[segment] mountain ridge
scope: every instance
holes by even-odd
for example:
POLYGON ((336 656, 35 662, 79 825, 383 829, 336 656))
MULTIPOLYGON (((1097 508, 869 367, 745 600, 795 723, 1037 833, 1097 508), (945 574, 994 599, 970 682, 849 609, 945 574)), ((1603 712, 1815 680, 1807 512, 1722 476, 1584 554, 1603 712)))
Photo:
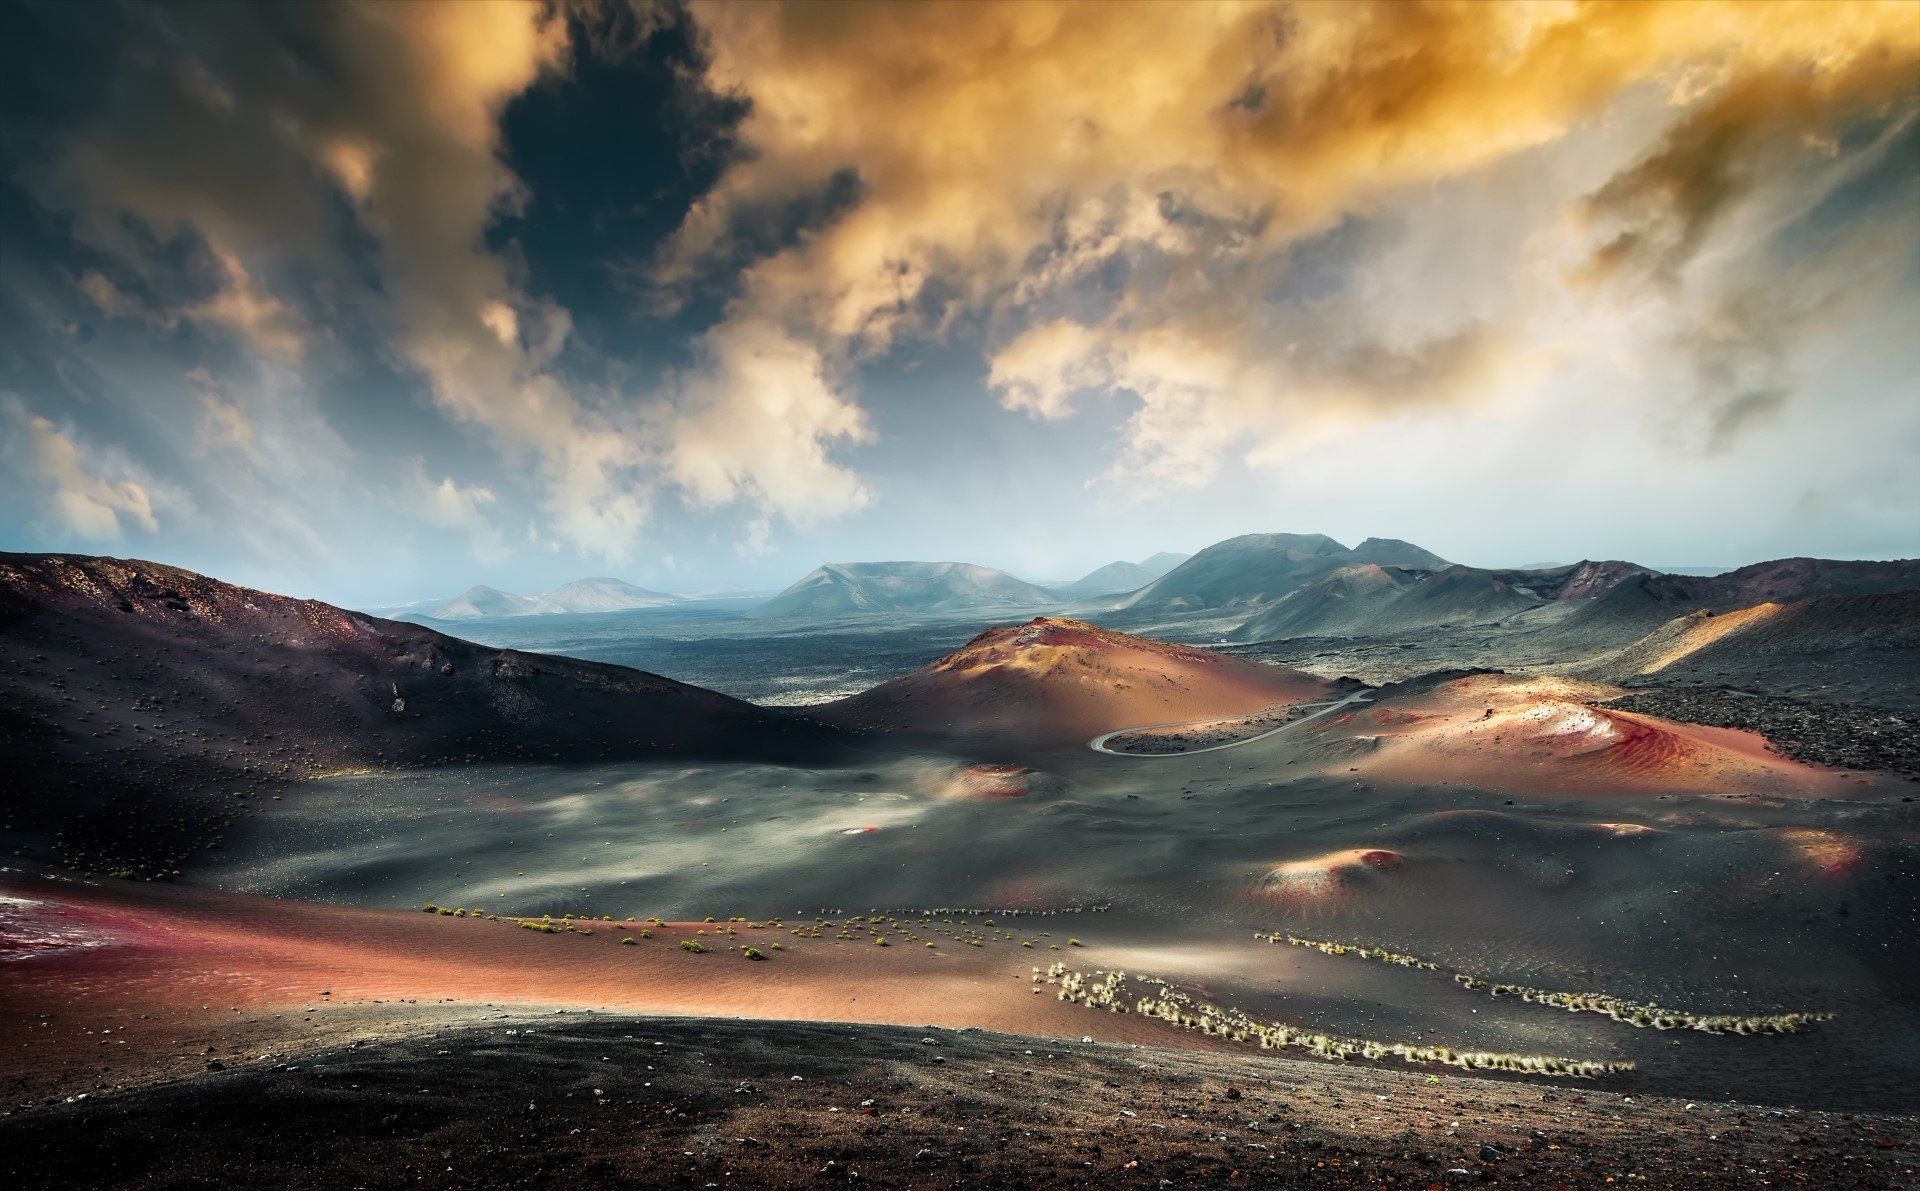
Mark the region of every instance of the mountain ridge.
POLYGON ((484 585, 475 585, 426 615, 431 619, 445 621, 486 619, 499 617, 619 611, 664 606, 685 601, 683 597, 649 590, 619 579, 604 577, 590 577, 571 581, 539 596, 527 596, 484 585))
POLYGON ((1050 590, 993 568, 960 562, 889 561, 883 562, 822 564, 747 615, 755 619, 824 618, 881 614, 912 614, 994 607, 1044 606, 1058 603, 1058 597, 1050 590))

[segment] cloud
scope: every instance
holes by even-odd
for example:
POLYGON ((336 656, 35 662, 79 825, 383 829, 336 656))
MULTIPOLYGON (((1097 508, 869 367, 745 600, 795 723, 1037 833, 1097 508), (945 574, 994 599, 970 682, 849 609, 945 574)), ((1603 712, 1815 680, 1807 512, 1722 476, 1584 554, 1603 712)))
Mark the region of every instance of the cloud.
POLYGON ((1822 332, 1835 330, 1865 311, 1890 305, 1901 273, 1920 257, 1920 232, 1911 223, 1912 204, 1920 199, 1920 186, 1909 184, 1888 199, 1891 210, 1860 215, 1841 233, 1802 250, 1787 261, 1768 261, 1763 268, 1731 269, 1715 277, 1687 307, 1668 341, 1685 365, 1691 398, 1681 409, 1703 451, 1724 454, 1743 436, 1777 417, 1803 385, 1794 361, 1806 342, 1822 332))
POLYGON ((285 361, 298 361, 304 349, 307 330, 303 321, 289 305, 265 290, 246 270, 236 254, 215 248, 212 255, 219 269, 220 283, 212 295, 184 306, 179 313, 185 319, 222 326, 239 334, 260 354, 285 361))
POLYGON ((1582 214, 1596 225, 1615 229, 1587 260, 1584 278, 1602 281, 1631 271, 1671 281, 1739 202, 1810 151, 1831 156, 1839 151, 1832 137, 1851 120, 1895 106, 1910 107, 1920 96, 1920 22, 1909 8, 1904 13, 1908 38, 1846 47, 1832 57, 1772 66, 1732 81, 1668 130, 1655 150, 1586 198, 1582 214))
POLYGON ((704 36, 706 85, 747 104, 736 161, 689 214, 655 275, 672 287, 736 259, 764 211, 837 187, 854 195, 790 244, 742 269, 728 319, 774 327, 831 361, 875 356, 906 332, 938 333, 965 311, 984 311, 997 336, 988 381, 1004 407, 1058 420, 1089 390, 1125 392, 1141 404, 1129 421, 1121 467, 1171 483, 1209 474, 1239 444, 1268 459, 1333 421, 1394 416, 1423 402, 1451 403, 1492 373, 1527 329, 1461 317, 1439 326, 1343 300, 1356 329, 1309 310, 1273 310, 1276 292, 1322 283, 1299 277, 1292 249, 1393 204, 1400 196, 1588 131, 1621 104, 1650 93, 1670 104, 1676 121, 1664 144, 1586 205, 1590 220, 1624 222, 1635 245, 1660 239, 1685 252, 1747 191, 1733 175, 1757 135, 1785 137, 1876 112, 1911 88, 1917 24, 1903 5, 1689 3, 1453 4, 968 5, 735 4, 695 0, 690 9, 704 36), (1331 328, 1340 347, 1316 354, 1309 336, 1331 328), (1693 190, 1676 189, 1682 165, 1699 178, 1693 190), (1668 230, 1667 208, 1694 212, 1668 230))
POLYGON ((12 431, 7 451, 41 487, 46 508, 56 528, 91 544, 117 541, 129 528, 155 533, 160 528, 147 487, 131 478, 113 478, 111 472, 125 470, 89 458, 72 437, 46 418, 32 412, 12 399, 0 406, 12 431))
POLYGON ((298 362, 305 349, 309 327, 290 305, 268 292, 246 269, 236 254, 212 247, 207 253, 213 283, 202 296, 182 297, 169 307, 154 306, 136 293, 123 288, 99 269, 86 270, 74 284, 94 307, 109 318, 138 321, 171 332, 186 322, 222 328, 237 334, 250 350, 263 356, 287 362, 298 362))
MULTIPOLYGON (((704 338, 705 363, 679 382, 666 433, 671 443, 668 465, 673 476, 695 502, 711 507, 742 501, 805 526, 864 507, 871 495, 850 470, 834 462, 827 451, 835 442, 866 442, 873 436, 860 409, 837 393, 819 351, 768 323, 731 319, 704 338)), ((766 528, 763 518, 749 528, 757 549, 764 547, 766 528)))
POLYGON ((1917 31, 1908 5, 1793 3, 1340 4, 693 4, 684 11, 700 45, 679 109, 741 120, 703 130, 727 162, 652 267, 659 294, 702 297, 678 308, 676 329, 718 303, 722 314, 657 360, 578 338, 572 312, 535 286, 501 216, 526 210, 531 186, 509 163, 502 116, 530 88, 568 85, 578 43, 606 55, 637 52, 677 7, 601 21, 593 5, 525 3, 137 7, 101 46, 111 84, 80 106, 36 183, 85 246, 76 286, 104 316, 166 330, 218 376, 182 407, 202 454, 234 461, 236 492, 264 492, 293 455, 331 455, 305 473, 327 481, 395 447, 357 432, 429 433, 406 398, 361 423, 365 393, 317 397, 324 381, 378 373, 347 355, 369 339, 380 362, 417 378, 420 405, 498 458, 515 482, 420 481, 430 513, 486 551, 519 542, 486 527, 537 516, 528 540, 615 560, 634 557, 664 507, 726 511, 758 553, 779 523, 815 527, 880 499, 860 468, 885 449, 854 385, 912 337, 979 337, 988 394, 1016 415, 1054 422, 1097 404, 1122 427, 1101 479, 1143 491, 1204 485, 1232 464, 1297 469, 1305 452, 1428 414, 1570 400, 1559 361, 1627 360, 1705 443, 1729 443, 1779 417, 1799 376, 1797 344, 1832 321, 1818 302, 1766 303, 1769 267, 1800 275, 1779 244, 1813 196, 1842 186, 1867 136, 1913 111, 1917 31), (1833 182, 1807 182, 1806 162, 1830 162, 1833 182))
POLYGON ((992 356, 988 380, 1003 406, 1051 421, 1066 416, 1076 393, 1112 384, 1113 370, 1105 355, 1105 344, 1096 330, 1063 317, 1030 327, 992 356))
MULTIPOLYGON (((54 173, 53 194, 76 207, 81 236, 163 291, 164 243, 189 236, 206 262, 202 294, 179 294, 147 308, 158 325, 215 324, 239 333, 259 357, 291 361, 300 356, 305 329, 289 302, 262 284, 260 277, 311 271, 349 294, 358 277, 349 228, 329 195, 346 199, 346 217, 372 237, 380 273, 379 290, 354 297, 392 331, 392 352, 422 375, 434 400, 450 417, 483 430, 509 458, 530 460, 544 481, 545 504, 557 532, 583 551, 617 557, 629 551, 646 519, 640 450, 615 413, 578 395, 552 367, 571 329, 565 310, 519 290, 483 238, 496 217, 523 200, 523 187, 501 159, 499 114, 514 96, 566 64, 565 23, 537 4, 487 2, 462 4, 354 5, 284 14, 293 29, 250 10, 170 10, 145 15, 173 52, 139 59, 123 103, 76 131, 54 173), (325 63, 329 84, 309 86, 313 66, 300 55, 325 63), (127 215, 150 234, 129 235, 127 215)), ((102 274, 88 274, 82 288, 109 314, 139 312, 102 274)))
MULTIPOLYGON (((827 388, 818 350, 759 323, 719 329, 699 347, 702 363, 657 392, 634 395, 576 382, 563 369, 573 321, 560 304, 522 288, 512 252, 491 250, 486 237, 501 214, 522 209, 528 190, 504 160, 500 116, 516 95, 570 70, 569 15, 582 15, 590 41, 605 41, 626 26, 590 9, 491 0, 473 3, 357 4, 264 15, 252 9, 159 9, 135 15, 167 53, 134 55, 116 103, 73 132, 46 185, 50 197, 74 210, 80 237, 141 283, 142 297, 92 269, 79 285, 101 311, 171 329, 189 323, 234 332, 257 357, 292 362, 311 350, 312 328, 280 286, 289 278, 314 277, 322 293, 365 309, 388 336, 387 352, 418 374, 443 414, 482 433, 512 466, 531 466, 549 532, 576 551, 620 561, 631 557, 647 528, 662 485, 679 484, 702 507, 742 502, 756 516, 808 523, 862 506, 868 492, 829 452, 868 434, 857 408, 827 388), (181 242, 200 265, 189 279, 167 273, 181 242)), ((641 21, 601 50, 632 49, 658 16, 641 21)))
POLYGON ((463 486, 445 475, 435 482, 428 476, 424 460, 416 460, 406 496, 429 525, 465 534, 473 557, 484 563, 495 563, 507 557, 511 551, 503 533, 487 511, 498 503, 496 494, 484 485, 463 486))

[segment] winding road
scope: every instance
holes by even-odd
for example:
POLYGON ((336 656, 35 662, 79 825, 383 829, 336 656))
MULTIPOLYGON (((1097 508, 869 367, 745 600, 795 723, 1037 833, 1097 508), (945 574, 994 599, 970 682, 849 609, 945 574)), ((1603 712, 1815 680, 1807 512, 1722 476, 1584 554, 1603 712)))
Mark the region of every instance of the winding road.
POLYGON ((1275 734, 1333 713, 1351 704, 1369 701, 1372 689, 1362 689, 1340 700, 1322 704, 1302 704, 1308 707, 1320 707, 1318 711, 1252 736, 1230 742, 1175 752, 1157 753, 1136 753, 1117 750, 1107 747, 1107 742, 1113 738, 1135 732, 1156 731, 1217 722, 1226 717, 1215 716, 1197 720, 1124 728, 1105 733, 1090 740, 1086 746, 1093 751, 1109 755, 1139 759, 1153 759, 1189 756, 1236 747, 1264 739, 1275 734))

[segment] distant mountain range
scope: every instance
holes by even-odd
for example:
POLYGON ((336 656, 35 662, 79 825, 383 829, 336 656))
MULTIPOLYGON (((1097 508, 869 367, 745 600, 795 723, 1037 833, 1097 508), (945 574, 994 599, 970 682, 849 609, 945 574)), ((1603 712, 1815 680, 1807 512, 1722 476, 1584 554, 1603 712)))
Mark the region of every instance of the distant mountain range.
POLYGON ((1315 636, 1391 636, 1438 626, 1504 624, 1533 630, 1560 643, 1559 652, 1611 648, 1695 611, 1721 612, 1769 601, 1793 601, 1828 595, 1867 596, 1920 588, 1920 560, 1877 562, 1793 558, 1760 563, 1712 576, 1666 574, 1625 561, 1589 561, 1542 570, 1493 570, 1453 565, 1435 569, 1369 565, 1342 567, 1292 589, 1257 612, 1230 636, 1248 642, 1315 636))
POLYGON ((829 563, 814 570, 748 615, 761 619, 824 618, 870 614, 922 614, 979 608, 1050 606, 1059 601, 1053 592, 990 567, 954 562, 829 563))
POLYGON ((1077 597, 1119 594, 1136 590, 1168 573, 1192 556, 1168 552, 1161 552, 1139 562, 1115 561, 1100 567, 1075 582, 1052 587, 1059 594, 1077 597))
MULTIPOLYGON (((1113 561, 1072 582, 1043 585, 977 563, 913 561, 823 564, 745 615, 763 621, 818 621, 873 617, 953 617, 1101 606, 1127 623, 1172 626, 1191 618, 1232 625, 1227 640, 1249 643, 1307 637, 1389 637, 1444 627, 1495 625, 1527 633, 1540 653, 1572 659, 1618 649, 1680 616, 1825 596, 1866 596, 1920 588, 1920 560, 1881 562, 1794 558, 1769 561, 1710 575, 1665 572, 1625 560, 1593 560, 1536 568, 1481 568, 1455 564, 1420 546, 1397 539, 1369 538, 1350 548, 1327 535, 1278 533, 1231 537, 1190 556, 1162 552, 1137 562, 1113 561)), ((589 577, 538 595, 522 595, 476 585, 428 614, 435 621, 626 611, 675 605, 690 598, 647 590, 617 579, 589 577)))
POLYGON ((762 619, 824 619, 868 615, 919 615, 987 608, 1054 608, 1065 601, 1129 592, 1155 580, 1183 562, 1188 556, 1163 551, 1139 562, 1117 561, 1104 565, 1075 582, 1042 586, 997 569, 969 563, 912 561, 826 564, 815 569, 748 615, 762 619))
POLYGON ((595 613, 658 607, 684 602, 686 597, 651 591, 617 579, 601 577, 575 580, 540 596, 529 596, 507 592, 485 585, 474 586, 428 614, 434 620, 450 621, 570 613, 595 613))

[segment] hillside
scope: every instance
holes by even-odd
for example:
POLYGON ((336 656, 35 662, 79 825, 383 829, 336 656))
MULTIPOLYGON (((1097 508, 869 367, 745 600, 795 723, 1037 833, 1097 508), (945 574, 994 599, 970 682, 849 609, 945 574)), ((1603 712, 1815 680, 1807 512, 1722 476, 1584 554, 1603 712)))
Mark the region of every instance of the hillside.
POLYGON ((1444 560, 1408 543, 1385 539, 1368 539, 1352 551, 1333 539, 1321 534, 1253 534, 1232 538, 1207 547, 1131 597, 1122 607, 1147 611, 1192 611, 1261 606, 1277 601, 1297 589, 1344 568, 1367 565, 1386 565, 1434 568, 1447 566, 1444 560))
POLYGON ((1190 556, 1165 552, 1161 552, 1139 562, 1115 561, 1098 568, 1075 582, 1056 588, 1060 594, 1072 596, 1090 596, 1119 594, 1133 591, 1165 575, 1190 556))
POLYGON ((1717 576, 1669 575, 1630 562, 1602 559, 1536 570, 1501 570, 1451 566, 1435 569, 1369 565, 1341 567, 1304 583, 1260 609, 1229 636, 1233 641, 1254 642, 1306 637, 1399 637, 1433 627, 1499 624, 1525 636, 1529 655, 1574 661, 1621 648, 1688 612, 1724 612, 1768 601, 1790 601, 1825 595, 1865 596, 1920 587, 1920 561, 1862 562, 1796 558, 1759 563, 1717 576))
POLYGON ((1166 551, 1161 551, 1140 561, 1138 565, 1158 575, 1164 575, 1191 557, 1191 554, 1166 551))
POLYGON ((1920 704, 1920 589, 1894 593, 1859 596, 1828 595, 1787 602, 1768 602, 1720 613, 1701 609, 1673 619, 1590 668, 1596 676, 1637 685, 1715 685, 1780 694, 1846 698, 1880 706, 1913 709, 1920 704))
POLYGON ((1349 726, 1355 748, 1348 758, 1352 771, 1380 780, 1518 791, 1537 797, 1580 793, 1616 795, 1685 791, 1699 793, 1847 793, 1854 785, 1843 775, 1781 757, 1759 735, 1673 721, 1608 706, 1626 691, 1605 684, 1554 677, 1523 678, 1485 672, 1385 688, 1373 704, 1354 714, 1349 726))
POLYGON ((831 563, 818 568, 748 614, 758 619, 823 618, 869 615, 911 615, 993 607, 1047 606, 1058 601, 1052 592, 998 570, 972 564, 948 562, 831 563))
POLYGON ((1387 565, 1431 570, 1443 568, 1449 565, 1446 560, 1421 547, 1401 540, 1369 537, 1351 551, 1354 561, 1363 564, 1387 565))
POLYGON ((449 621, 570 613, 597 613, 657 607, 683 602, 682 597, 648 590, 615 578, 598 577, 574 580, 540 596, 528 596, 506 592, 487 586, 475 586, 430 613, 431 619, 449 621))
POLYGON ((1116 561, 1098 568, 1075 582, 1055 589, 1063 595, 1088 596, 1130 592, 1151 582, 1160 576, 1138 564, 1125 561, 1116 561))
POLYGON ((0 554, 0 760, 12 774, 5 815, 16 834, 51 843, 70 861, 142 871, 175 866, 183 852, 206 844, 236 809, 288 783, 332 772, 494 758, 573 760, 657 756, 797 756, 826 740, 821 730, 716 693, 622 667, 486 648, 417 626, 223 583, 191 572, 148 562, 77 556, 0 554))
POLYGON ((1077 747, 1095 735, 1120 728, 1245 714, 1278 704, 1299 702, 1329 693, 1328 683, 1291 669, 1247 662, 1205 650, 1124 634, 1075 620, 1039 617, 1026 624, 987 629, 957 651, 911 673, 813 711, 827 722, 855 728, 943 736, 968 742, 1077 747))
POLYGON ((1231 640, 1253 642, 1312 636, 1393 636, 1440 626, 1493 624, 1554 602, 1596 599, 1648 571, 1628 562, 1586 562, 1536 571, 1491 570, 1458 566, 1429 569, 1371 565, 1344 567, 1297 588, 1257 613, 1230 636, 1231 640))
POLYGON ((613 578, 600 577, 575 580, 550 591, 540 598, 568 612, 579 613, 595 613, 657 607, 684 602, 682 597, 650 590, 613 578))
POLYGON ((1395 567, 1365 564, 1343 567, 1299 587, 1260 611, 1228 637, 1236 642, 1278 640, 1299 636, 1350 636, 1371 633, 1376 622, 1403 592, 1418 584, 1426 573, 1395 567))
POLYGON ((509 593, 486 585, 476 585, 429 613, 432 619, 450 621, 531 615, 542 615, 562 613, 567 610, 542 598, 509 593))

